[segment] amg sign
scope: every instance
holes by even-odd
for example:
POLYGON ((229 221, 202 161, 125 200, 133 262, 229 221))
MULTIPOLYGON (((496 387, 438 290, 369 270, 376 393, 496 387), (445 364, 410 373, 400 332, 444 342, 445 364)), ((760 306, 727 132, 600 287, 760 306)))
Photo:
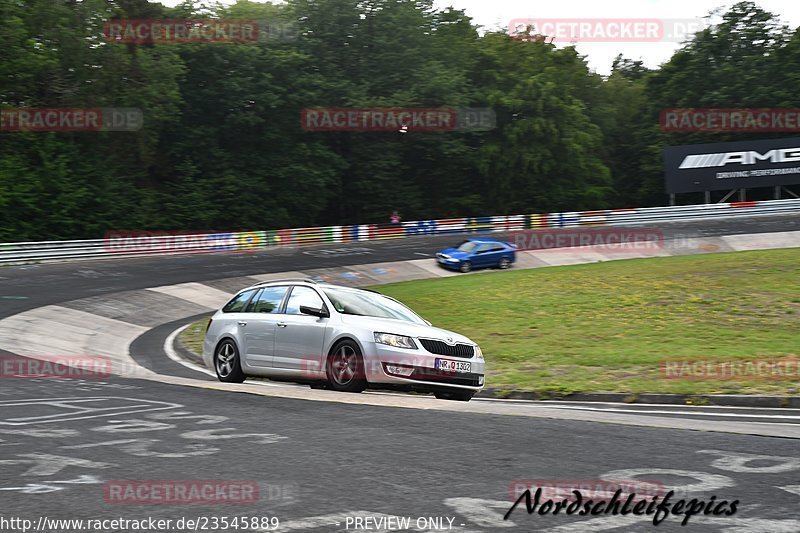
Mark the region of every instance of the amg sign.
POLYGON ((716 190, 773 186, 800 183, 800 138, 784 139, 667 147, 664 152, 666 187, 667 193, 694 192, 716 190))

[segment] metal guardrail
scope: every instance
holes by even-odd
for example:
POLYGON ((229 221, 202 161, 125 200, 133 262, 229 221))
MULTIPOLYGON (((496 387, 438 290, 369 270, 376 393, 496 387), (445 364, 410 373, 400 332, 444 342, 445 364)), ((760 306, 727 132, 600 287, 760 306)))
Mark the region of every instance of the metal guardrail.
POLYGON ((612 210, 484 217, 468 217, 451 219, 410 221, 397 225, 381 224, 285 229, 264 231, 215 233, 207 232, 120 231, 107 233, 104 239, 85 240, 0 243, 0 264, 7 264, 149 255, 200 253, 215 253, 271 249, 325 243, 346 243, 401 238, 410 236, 494 232, 542 228, 568 228, 584 226, 627 226, 648 224, 788 214, 800 214, 800 199, 778 200, 612 210))

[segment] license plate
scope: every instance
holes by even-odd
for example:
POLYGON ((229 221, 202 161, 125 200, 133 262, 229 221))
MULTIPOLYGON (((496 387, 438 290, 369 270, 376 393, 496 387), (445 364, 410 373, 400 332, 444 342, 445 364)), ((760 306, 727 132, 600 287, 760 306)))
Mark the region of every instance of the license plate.
POLYGON ((444 359, 438 359, 438 357, 435 361, 435 368, 439 370, 462 373, 471 373, 471 362, 460 361, 444 359))

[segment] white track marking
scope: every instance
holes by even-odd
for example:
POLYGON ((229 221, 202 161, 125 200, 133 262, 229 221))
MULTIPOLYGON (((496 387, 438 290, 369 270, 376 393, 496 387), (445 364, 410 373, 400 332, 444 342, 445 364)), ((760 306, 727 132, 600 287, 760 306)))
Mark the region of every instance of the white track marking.
POLYGON ((71 446, 62 446, 63 449, 81 449, 105 446, 117 446, 120 451, 136 457, 177 458, 214 455, 220 451, 220 449, 202 444, 194 444, 185 446, 186 452, 160 452, 150 449, 152 446, 160 441, 156 439, 127 439, 123 440, 110 441, 71 446))
POLYGON ((36 428, 28 429, 6 429, 0 428, 0 434, 9 435, 22 435, 37 438, 61 438, 78 436, 80 432, 73 429, 40 429, 36 428))
POLYGON ((762 455, 716 450, 698 450, 696 453, 717 455, 721 456, 711 462, 711 466, 719 469, 739 473, 782 473, 796 470, 800 470, 800 458, 768 455, 762 455), (758 467, 746 465, 752 461, 769 461, 777 464, 767 466, 760 466, 758 467))
POLYGON ((236 428, 213 428, 215 429, 198 430, 181 433, 181 438, 204 440, 223 440, 255 437, 251 442, 264 444, 268 444, 287 439, 287 437, 275 434, 255 433, 235 433, 221 434, 218 432, 229 431, 237 431, 236 428))
POLYGON ((77 445, 63 446, 59 448, 66 449, 82 449, 98 447, 105 446, 115 446, 123 444, 127 444, 137 442, 138 439, 124 439, 122 440, 108 441, 96 443, 90 443, 77 445))
POLYGON ((699 483, 688 484, 684 485, 664 485, 661 490, 668 491, 672 490, 678 493, 683 492, 685 493, 708 492, 730 487, 736 486, 736 482, 732 478, 722 475, 696 471, 654 468, 643 468, 639 469, 624 469, 616 470, 605 473, 600 476, 601 479, 611 482, 617 481, 622 479, 627 480, 634 480, 641 476, 645 476, 645 479, 654 479, 654 476, 661 476, 666 475, 693 478, 699 481, 699 483))
POLYGON ((135 413, 157 411, 183 407, 183 405, 159 401, 124 397, 73 397, 69 398, 46 398, 0 401, 0 412, 6 412, 3 408, 12 407, 23 407, 39 405, 62 409, 63 413, 38 416, 0 419, 0 425, 13 426, 59 422, 116 416, 127 416, 135 413), (92 407, 84 404, 119 400, 131 402, 131 404, 109 408, 103 407, 92 407))
POLYGON ((200 425, 220 423, 230 419, 226 416, 216 415, 204 415, 194 414, 188 411, 181 411, 177 412, 164 412, 145 415, 148 418, 159 420, 175 421, 180 420, 191 420, 198 419, 200 420, 193 423, 200 425))
MULTIPOLYGON (((606 516, 583 521, 576 521, 544 530, 545 533, 572 533, 576 531, 585 532, 600 532, 615 529, 626 526, 631 527, 640 522, 652 522, 652 518, 645 516, 640 516, 631 515, 627 516, 606 516)), ((521 512, 525 513, 524 506, 521 512)))
POLYGON ((187 368, 216 378, 217 377, 215 373, 206 368, 190 362, 179 356, 174 348, 174 342, 178 335, 192 324, 186 324, 173 331, 166 339, 163 348, 168 358, 177 363, 187 368))
POLYGON ((126 420, 110 420, 108 425, 91 428, 91 431, 111 433, 136 433, 174 429, 177 425, 149 420, 139 419, 128 419, 126 420))
MULTIPOLYGON (((800 412, 800 408, 781 408, 759 407, 708 405, 700 406, 679 404, 641 403, 636 403, 630 404, 619 402, 590 402, 592 405, 587 407, 591 408, 595 405, 607 405, 617 407, 670 407, 678 409, 685 409, 689 410, 694 409, 759 410, 775 411, 777 410, 789 412, 795 411, 800 412)), ((534 400, 503 398, 494 398, 476 397, 471 401, 484 402, 501 402, 531 404, 540 405, 546 407, 557 407, 562 406, 576 409, 589 402, 568 401, 534 400)))
POLYGON ((117 465, 110 463, 97 462, 84 459, 41 453, 35 453, 31 454, 17 454, 18 459, 0 460, 0 464, 25 464, 32 465, 21 476, 48 476, 56 474, 65 468, 72 466, 82 468, 86 468, 103 469, 112 467, 117 465))
MULTIPOLYGON (((444 504, 453 509, 460 515, 479 527, 502 528, 509 528, 518 526, 513 521, 503 519, 504 515, 514 502, 508 501, 492 500, 477 498, 458 497, 445 499, 444 504)), ((522 514, 526 514, 523 505, 522 514)))
POLYGON ((663 410, 637 410, 617 408, 606 408, 582 406, 556 405, 537 404, 534 402, 530 402, 538 406, 555 409, 608 412, 612 412, 630 414, 661 414, 702 416, 721 417, 750 418, 776 419, 787 420, 800 420, 800 416, 780 415, 752 414, 739 414, 717 413, 694 411, 686 412, 663 410))
POLYGON ((784 486, 776 487, 783 490, 797 495, 800 496, 800 485, 786 485, 788 486, 784 486))

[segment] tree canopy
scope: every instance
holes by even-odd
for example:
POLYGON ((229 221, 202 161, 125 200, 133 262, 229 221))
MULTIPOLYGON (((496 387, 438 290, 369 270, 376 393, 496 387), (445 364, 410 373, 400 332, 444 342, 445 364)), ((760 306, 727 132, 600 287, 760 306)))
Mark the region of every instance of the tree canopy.
POLYGON ((0 108, 141 108, 145 123, 139 131, 63 132, 0 132, 0 241, 96 238, 115 229, 189 230, 262 229, 386 221, 394 209, 408 219, 581 210, 665 204, 661 153, 664 146, 749 138, 743 134, 665 133, 658 127, 660 110, 673 107, 796 107, 800 93, 800 33, 780 24, 778 17, 747 1, 734 5, 717 24, 698 32, 658 69, 646 69, 641 62, 618 57, 609 76, 595 74, 574 47, 557 47, 545 40, 517 40, 502 32, 481 33, 464 11, 435 9, 431 0, 292 0, 277 5, 242 0, 228 6, 186 1, 174 8, 139 0, 0 0, 0 108), (426 132, 309 132, 300 127, 301 110, 313 108, 492 108, 497 126, 484 131, 426 132), (209 43, 111 43, 102 32, 108 19, 214 19, 258 21, 261 31, 257 42, 209 43))

